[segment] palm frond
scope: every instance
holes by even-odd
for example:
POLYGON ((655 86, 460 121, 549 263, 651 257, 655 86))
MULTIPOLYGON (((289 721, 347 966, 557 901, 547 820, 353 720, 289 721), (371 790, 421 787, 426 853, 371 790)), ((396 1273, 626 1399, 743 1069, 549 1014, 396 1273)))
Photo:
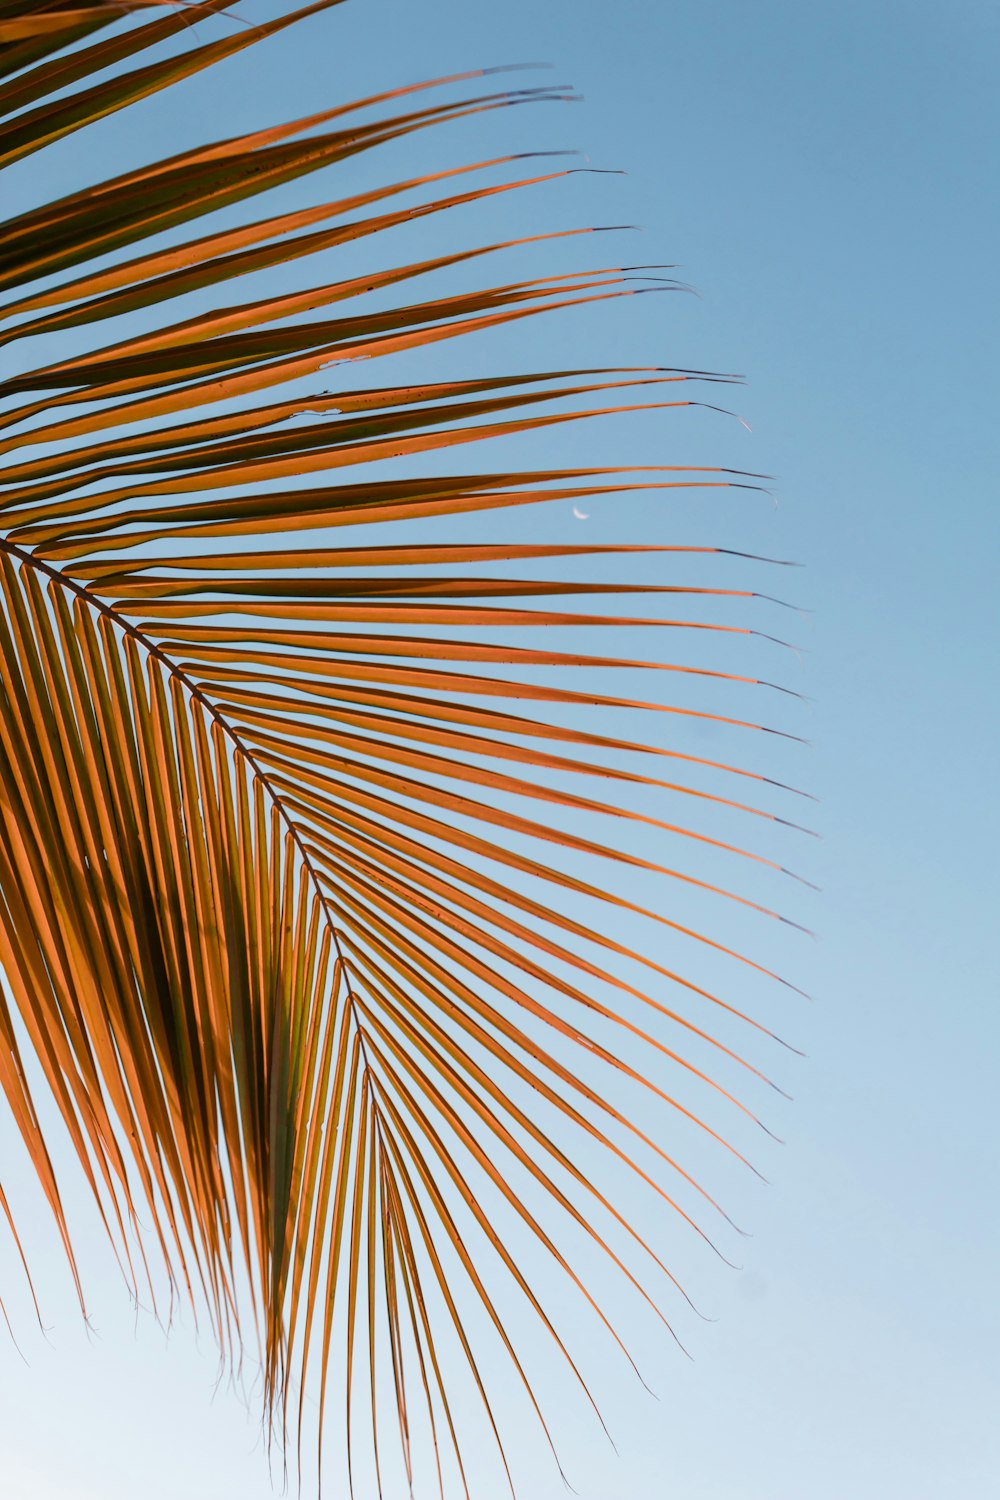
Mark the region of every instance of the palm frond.
MULTIPOLYGON (((595 1176, 594 1153, 706 1242, 728 1216, 671 1145, 615 1101, 615 1077, 747 1166, 746 1152, 714 1118, 762 1123, 737 1080, 771 1082, 716 1021, 775 1038, 740 1002, 741 978, 780 976, 688 915, 694 896, 783 921, 752 889, 692 872, 689 851, 711 848, 745 873, 783 866, 719 824, 798 826, 754 797, 791 790, 750 767, 598 728, 601 711, 775 736, 764 722, 633 689, 637 675, 679 687, 775 686, 684 654, 687 643, 758 635, 750 625, 692 614, 690 606, 766 598, 747 588, 599 575, 614 560, 724 556, 721 547, 580 545, 540 540, 409 539, 396 525, 610 496, 759 484, 727 469, 576 467, 431 473, 454 449, 615 413, 705 405, 704 387, 734 378, 691 370, 601 368, 310 390, 319 372, 666 285, 619 265, 420 297, 418 279, 513 251, 516 238, 239 301, 239 280, 571 171, 503 156, 184 235, 186 225, 420 131, 514 105, 562 100, 563 89, 501 89, 472 73, 401 88, 173 156, 15 215, 0 227, 0 343, 29 351, 0 381, 0 968, 0 1081, 75 1271, 73 1237, 21 1051, 31 1048, 130 1283, 156 1299, 157 1265, 209 1314, 220 1345, 235 1362, 253 1325, 268 1413, 302 1444, 301 1391, 345 1373, 349 1405, 375 1433, 386 1381, 411 1482, 415 1395, 423 1401, 438 1459, 469 1492, 453 1404, 458 1352, 499 1443, 489 1376, 471 1330, 487 1324, 544 1426, 543 1410, 505 1312, 512 1289, 533 1313, 589 1399, 585 1374, 502 1226, 562 1270, 615 1343, 625 1346, 565 1239, 591 1246, 669 1329, 672 1325, 631 1252, 677 1293, 668 1258, 595 1176), (640 626, 671 646, 653 661, 594 650, 594 631, 640 626), (731 981, 717 992, 682 972, 688 949, 728 964, 731 981), (191 316, 176 299, 233 283, 233 302, 191 316), (665 894, 648 908, 614 872, 656 875, 665 894), (644 955, 622 935, 636 916, 661 936, 644 955), (580 631, 577 649, 542 647, 538 631, 580 631), (539 575, 536 565, 576 559, 586 576, 539 575), (628 848, 628 828, 656 832, 644 854, 628 848), (328 534, 344 525, 364 532, 342 548, 328 534), (137 333, 133 315, 163 313, 162 324, 137 333)), ((0 3, 0 164, 9 165, 335 3, 323 0, 251 28, 206 4, 34 3, 0 3), (223 35, 209 42, 192 26, 216 15, 223 35)))

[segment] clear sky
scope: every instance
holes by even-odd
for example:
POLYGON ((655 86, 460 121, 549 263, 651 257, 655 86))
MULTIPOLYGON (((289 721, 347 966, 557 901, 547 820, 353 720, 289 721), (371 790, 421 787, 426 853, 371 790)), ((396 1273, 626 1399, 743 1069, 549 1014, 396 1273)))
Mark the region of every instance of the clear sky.
MULTIPOLYGON (((678 511, 676 534, 802 561, 783 591, 816 614, 781 623, 806 650, 768 666, 814 701, 794 721, 814 747, 772 763, 822 798, 814 819, 824 839, 789 851, 824 894, 793 901, 795 916, 818 929, 817 943, 782 937, 786 965, 815 1000, 781 1008, 781 1028, 809 1057, 779 1059, 780 1078, 797 1100, 772 1118, 786 1145, 760 1153, 770 1188, 735 1189, 747 1240, 738 1273, 700 1260, 694 1273, 698 1299, 718 1321, 684 1327, 691 1364, 648 1327, 637 1335, 655 1402, 622 1370, 605 1390, 617 1456, 558 1389, 551 1401, 575 1489, 588 1500, 976 1500, 1000 1492, 997 1137, 998 960, 997 460, 998 68, 1000 12, 993 0, 618 0, 612 7, 587 0, 355 0, 188 89, 182 132, 228 134, 374 90, 482 64, 549 60, 585 97, 571 109, 509 111, 385 156, 385 177, 519 149, 579 147, 596 167, 627 168, 627 177, 578 176, 461 224, 467 240, 574 223, 638 223, 643 233, 599 250, 610 261, 679 263, 701 297, 644 298, 507 338, 499 364, 655 363, 746 372, 736 404, 754 430, 700 413, 657 429, 669 442, 651 460, 728 463, 777 475, 773 492, 678 511)), ((168 1339, 146 1318, 134 1319, 104 1248, 88 1246, 95 1335, 82 1331, 55 1248, 40 1233, 32 1264, 44 1289, 48 1343, 36 1332, 6 1245, 0 1252, 1 1287, 28 1363, 0 1342, 0 1490, 12 1500, 262 1500, 272 1492, 252 1410, 224 1385, 214 1395, 215 1353, 183 1314, 168 1339)), ((177 97, 136 113, 125 141, 114 124, 52 156, 46 195, 64 191, 76 172, 112 171, 128 151, 168 153, 177 97)), ((623 419, 597 436, 551 439, 552 460, 625 461, 646 430, 623 419)), ((518 1494, 536 1500, 564 1493, 533 1435, 525 1433, 518 1494)), ((586 524, 618 540, 618 516, 596 504, 586 524)), ((415 256, 441 249, 440 226, 411 236, 415 256)), ((561 261, 541 251, 518 262, 525 276, 561 261)), ((627 519, 639 540, 653 513, 635 509, 627 519)), ((671 541, 673 517, 657 513, 656 540, 671 541)), ((479 1494, 503 1494, 492 1469, 479 1494)))

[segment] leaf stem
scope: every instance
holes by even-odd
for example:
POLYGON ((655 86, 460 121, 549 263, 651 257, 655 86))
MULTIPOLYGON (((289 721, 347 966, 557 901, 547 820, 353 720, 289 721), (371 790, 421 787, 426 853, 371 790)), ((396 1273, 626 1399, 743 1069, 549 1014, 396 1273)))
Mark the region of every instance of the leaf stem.
POLYGON ((261 783, 284 823, 315 889, 345 981, 346 994, 360 1041, 366 1072, 372 1072, 365 1044, 365 1035, 352 986, 350 969, 341 944, 339 931, 308 849, 296 824, 270 779, 242 738, 202 689, 155 643, 134 624, 76 580, 69 577, 28 549, 0 536, 0 550, 23 564, 33 568, 84 602, 137 642, 164 670, 181 683, 190 696, 221 729, 261 783))

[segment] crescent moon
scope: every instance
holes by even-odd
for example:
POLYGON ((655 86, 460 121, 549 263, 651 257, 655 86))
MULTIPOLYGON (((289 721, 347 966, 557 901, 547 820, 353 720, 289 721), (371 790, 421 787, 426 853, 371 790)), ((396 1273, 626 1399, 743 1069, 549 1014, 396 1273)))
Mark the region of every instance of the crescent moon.
POLYGON ((574 505, 572 508, 574 516, 578 519, 585 520, 589 518, 589 513, 585 513, 580 510, 574 505))

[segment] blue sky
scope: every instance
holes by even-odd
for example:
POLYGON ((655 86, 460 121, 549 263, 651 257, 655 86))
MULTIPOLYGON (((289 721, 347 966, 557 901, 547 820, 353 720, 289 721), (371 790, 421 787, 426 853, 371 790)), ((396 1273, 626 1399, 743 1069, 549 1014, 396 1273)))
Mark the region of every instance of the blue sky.
MULTIPOLYGON (((617 1456, 559 1388, 551 1403, 575 1488, 589 1500, 843 1500, 937 1500, 944 1495, 985 1496, 1000 1485, 996 1427, 998 1326, 995 1073, 1000 987, 995 941, 998 850, 996 644, 998 126, 994 101, 1000 12, 985 0, 828 3, 511 0, 505 6, 356 0, 191 88, 181 131, 227 133, 426 76, 492 63, 546 60, 585 97, 572 108, 509 111, 385 156, 385 177, 519 149, 575 147, 626 177, 577 176, 462 222, 468 240, 578 223, 636 223, 643 229, 599 263, 673 261, 701 295, 643 298, 513 336, 487 357, 525 367, 614 361, 742 371, 749 379, 734 403, 753 429, 702 412, 645 429, 639 417, 548 440, 554 463, 586 450, 595 462, 627 462, 637 446, 775 474, 773 494, 702 500, 668 514, 596 504, 587 523, 557 516, 547 527, 703 540, 802 561, 784 592, 815 614, 781 620, 804 653, 754 657, 813 701, 783 720, 814 745, 768 762, 822 798, 814 819, 824 839, 790 851, 823 895, 793 899, 793 915, 819 931, 816 943, 785 937, 771 947, 815 1000, 781 1008, 781 1027, 809 1058, 780 1060, 780 1078, 797 1101, 774 1120, 786 1145, 761 1153, 770 1188, 734 1187, 741 1220, 751 1231, 739 1273, 700 1260, 692 1272, 698 1299, 718 1321, 684 1328, 691 1364, 648 1327, 635 1332, 656 1402, 621 1371, 605 1383, 617 1456)), ((131 1312, 97 1236, 88 1248, 95 1336, 81 1330, 55 1248, 41 1237, 32 1264, 46 1292, 47 1343, 34 1328, 5 1250, 2 1289, 28 1363, 0 1356, 5 1492, 15 1500, 260 1499, 272 1493, 252 1411, 224 1384, 213 1397, 215 1353, 183 1314, 169 1337, 131 1312)), ((125 142, 111 123, 52 157, 50 192, 126 153, 171 150, 175 100, 145 107, 125 142)), ((517 1473, 522 1500, 547 1500, 563 1490, 530 1431, 517 1473)), ((562 262, 541 249, 518 262, 525 274, 562 262)), ((433 226, 411 236, 415 256, 443 243, 433 226)), ((504 1493, 490 1472, 479 1494, 504 1493)))

